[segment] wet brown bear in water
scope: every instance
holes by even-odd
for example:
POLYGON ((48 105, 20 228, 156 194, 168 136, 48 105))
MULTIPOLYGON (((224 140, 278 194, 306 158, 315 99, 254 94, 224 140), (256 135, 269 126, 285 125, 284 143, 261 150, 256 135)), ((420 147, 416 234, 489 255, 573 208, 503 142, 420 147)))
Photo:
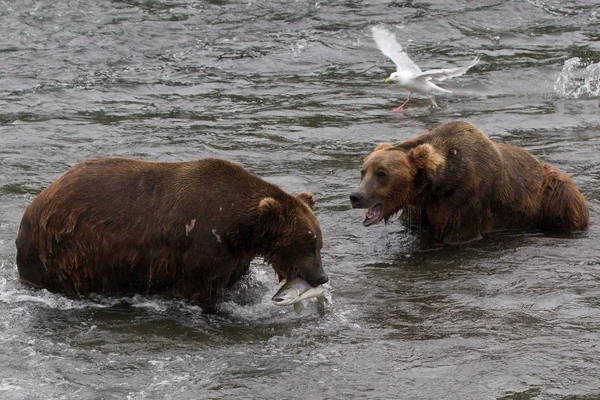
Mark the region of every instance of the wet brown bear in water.
POLYGON ((542 162, 528 152, 515 146, 492 142, 473 125, 467 122, 452 122, 440 126, 430 132, 395 146, 383 142, 364 161, 361 172, 361 181, 357 191, 350 195, 353 208, 368 208, 363 225, 368 226, 389 218, 402 209, 404 220, 416 210, 432 226, 435 237, 449 244, 462 243, 480 239, 482 234, 503 229, 536 229, 579 230, 587 228, 589 216, 586 201, 570 177, 542 162))
POLYGON ((206 159, 190 162, 162 163, 116 158, 107 158, 87 161, 76 165, 37 196, 27 209, 22 220, 17 240, 17 264, 21 280, 38 287, 77 296, 93 292, 108 294, 157 293, 190 300, 202 306, 213 306, 223 292, 247 272, 251 260, 262 255, 273 267, 281 279, 299 276, 314 286, 324 283, 328 280, 321 263, 322 236, 319 224, 312 210, 314 203, 311 193, 301 193, 294 197, 257 177, 240 166, 224 160, 206 159))

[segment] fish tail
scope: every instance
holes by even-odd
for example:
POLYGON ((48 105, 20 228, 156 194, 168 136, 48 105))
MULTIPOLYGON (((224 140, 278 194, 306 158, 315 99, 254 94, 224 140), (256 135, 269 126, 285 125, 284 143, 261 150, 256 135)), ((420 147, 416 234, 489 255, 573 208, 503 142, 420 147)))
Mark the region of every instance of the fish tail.
POLYGON ((294 311, 299 315, 304 308, 304 306, 303 301, 299 301, 293 305, 294 311))
POLYGON ((328 306, 331 305, 332 301, 331 296, 328 294, 324 294, 322 295, 317 297, 318 302, 322 305, 324 306, 328 306))

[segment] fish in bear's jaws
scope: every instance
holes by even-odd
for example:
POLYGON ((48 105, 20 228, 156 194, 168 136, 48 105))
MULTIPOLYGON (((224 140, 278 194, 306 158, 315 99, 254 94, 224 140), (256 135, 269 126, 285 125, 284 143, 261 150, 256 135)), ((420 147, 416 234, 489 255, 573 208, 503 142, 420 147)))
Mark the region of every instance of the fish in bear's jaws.
POLYGON ((272 300, 275 304, 280 306, 293 305, 296 313, 300 313, 304 307, 303 304, 303 300, 316 297, 320 304, 324 306, 331 304, 331 299, 325 288, 321 285, 313 287, 309 284, 304 279, 296 277, 287 281, 272 298, 272 300))

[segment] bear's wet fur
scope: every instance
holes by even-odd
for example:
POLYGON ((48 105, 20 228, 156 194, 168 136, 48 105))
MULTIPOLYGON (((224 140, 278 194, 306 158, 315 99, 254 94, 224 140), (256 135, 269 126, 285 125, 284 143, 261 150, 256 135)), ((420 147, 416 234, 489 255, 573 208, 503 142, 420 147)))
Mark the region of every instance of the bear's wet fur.
POLYGON ((431 225, 435 237, 449 244, 458 244, 480 239, 482 234, 495 231, 537 229, 573 231, 587 229, 589 214, 586 200, 570 177, 541 161, 525 150, 516 146, 493 142, 469 122, 457 121, 444 124, 416 138, 397 145, 382 142, 363 162, 359 188, 349 196, 354 208, 368 208, 364 225, 371 225, 383 220, 387 222, 395 213, 402 211, 401 218, 407 221, 410 216, 422 215, 422 222, 431 225))
POLYGON ((213 307, 225 290, 238 280, 248 271, 251 260, 261 255, 275 270, 281 280, 299 275, 314 286, 328 281, 321 264, 322 235, 319 224, 313 212, 314 200, 312 194, 304 192, 294 196, 261 179, 239 165, 221 159, 203 159, 198 161, 165 163, 118 158, 104 158, 85 161, 73 167, 39 194, 28 207, 23 217, 17 239, 17 265, 21 280, 34 286, 77 297, 91 293, 115 294, 161 294, 188 300, 207 308, 213 307))

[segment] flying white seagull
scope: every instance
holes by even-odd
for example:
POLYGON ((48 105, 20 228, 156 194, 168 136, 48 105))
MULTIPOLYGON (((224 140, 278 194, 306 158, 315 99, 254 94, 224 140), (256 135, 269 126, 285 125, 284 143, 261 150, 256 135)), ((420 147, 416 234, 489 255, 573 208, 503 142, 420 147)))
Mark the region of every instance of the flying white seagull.
POLYGON ((374 40, 381 52, 395 63, 397 67, 397 71, 393 73, 384 81, 387 83, 395 83, 409 91, 408 99, 398 107, 394 108, 395 113, 403 110, 403 107, 410 99, 412 92, 418 92, 427 96, 434 107, 438 107, 433 96, 434 94, 451 93, 451 91, 439 87, 430 81, 432 78, 441 81, 462 75, 479 62, 479 56, 474 59, 471 63, 462 67, 445 69, 434 69, 423 72, 409 57, 402 47, 396 40, 395 35, 384 28, 379 26, 375 26, 371 29, 374 40))

